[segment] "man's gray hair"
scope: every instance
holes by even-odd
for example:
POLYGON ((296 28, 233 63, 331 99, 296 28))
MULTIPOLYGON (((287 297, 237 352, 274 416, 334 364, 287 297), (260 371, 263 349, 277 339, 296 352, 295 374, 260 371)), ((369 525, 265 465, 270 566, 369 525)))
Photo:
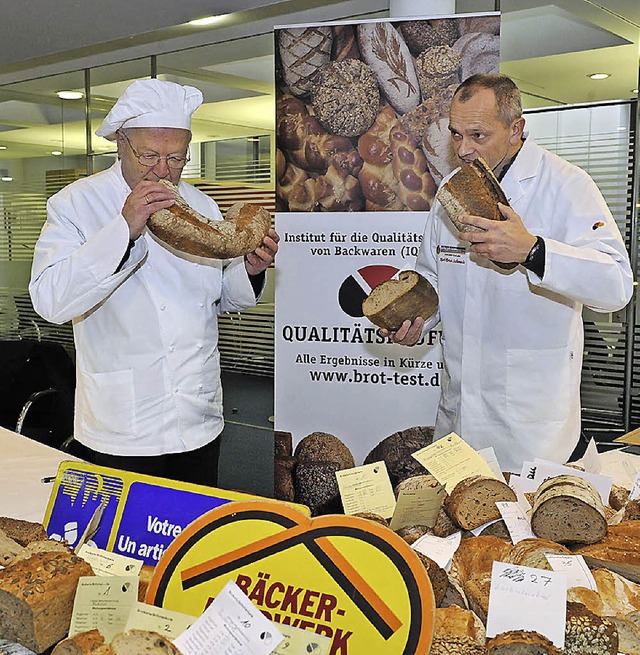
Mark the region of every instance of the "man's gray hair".
POLYGON ((488 89, 494 92, 500 120, 507 126, 522 116, 522 103, 520 91, 512 79, 505 75, 485 74, 476 74, 463 81, 455 91, 453 98, 463 102, 467 101, 482 89, 488 89))

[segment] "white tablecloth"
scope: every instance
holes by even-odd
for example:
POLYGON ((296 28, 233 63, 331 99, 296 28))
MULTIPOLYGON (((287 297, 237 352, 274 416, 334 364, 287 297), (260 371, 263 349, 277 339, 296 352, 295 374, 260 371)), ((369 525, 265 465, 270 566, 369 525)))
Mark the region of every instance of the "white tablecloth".
POLYGON ((56 475, 60 463, 67 460, 78 461, 78 458, 36 442, 21 435, 0 427, 0 516, 4 516, 42 522, 51 491, 53 487, 52 482, 42 482, 43 478, 48 478, 56 475))

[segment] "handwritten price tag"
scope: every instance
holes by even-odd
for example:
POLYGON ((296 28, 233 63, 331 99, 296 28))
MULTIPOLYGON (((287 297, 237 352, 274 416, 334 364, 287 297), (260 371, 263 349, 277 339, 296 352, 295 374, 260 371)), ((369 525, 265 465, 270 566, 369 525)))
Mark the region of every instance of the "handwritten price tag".
POLYGON ((597 592, 597 586, 595 580, 584 559, 581 555, 569 555, 546 553, 545 557, 554 571, 564 572, 568 589, 574 587, 585 587, 597 592))
POLYGON ((513 544, 515 544, 524 539, 532 538, 536 537, 531 528, 530 521, 525 512, 518 502, 505 502, 501 501, 496 503, 502 517, 508 530, 513 544))
POLYGON ((498 562, 493 563, 486 636, 491 637, 503 632, 515 630, 533 630, 547 637, 559 648, 564 648, 566 598, 566 578, 562 573, 498 562))
POLYGON ((640 498, 640 473, 638 473, 635 478, 634 482, 629 495, 629 500, 634 500, 640 498))

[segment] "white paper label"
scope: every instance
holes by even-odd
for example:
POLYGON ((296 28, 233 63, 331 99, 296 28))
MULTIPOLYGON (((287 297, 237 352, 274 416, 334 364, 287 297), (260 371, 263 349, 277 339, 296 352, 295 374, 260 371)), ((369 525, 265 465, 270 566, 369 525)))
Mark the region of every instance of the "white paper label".
POLYGON ((126 556, 97 548, 84 543, 76 553, 91 565, 93 570, 96 575, 111 575, 122 576, 139 575, 143 562, 126 556))
POLYGON ((530 521, 525 512, 518 502, 510 502, 498 501, 496 504, 505 523, 513 544, 515 544, 524 539, 532 538, 536 537, 531 528, 530 521))
POLYGON ((125 627, 125 631, 136 629, 158 632, 169 639, 174 640, 190 627, 197 619, 197 617, 187 615, 182 613, 151 605, 144 603, 136 602, 130 613, 125 627))
POLYGON ((535 631, 547 637, 559 648, 564 648, 566 599, 566 580, 563 573, 515 565, 497 561, 493 563, 486 633, 487 637, 492 637, 503 632, 518 630, 535 631))
POLYGON ((636 476, 629 494, 629 500, 634 500, 640 498, 640 471, 636 476))
POLYGON ((283 636, 276 628, 252 603, 233 580, 229 580, 225 586, 199 619, 173 642, 184 655, 269 655, 283 640, 283 636))
POLYGON ((567 580, 567 589, 574 587, 585 587, 597 592, 597 586, 594 578, 588 566, 581 555, 568 555, 547 553, 545 556, 553 570, 564 573, 567 580))
POLYGON ((457 532, 446 537, 442 538, 431 535, 424 535, 418 539, 412 544, 412 548, 433 560, 442 568, 447 569, 454 554, 461 542, 461 532, 457 532))

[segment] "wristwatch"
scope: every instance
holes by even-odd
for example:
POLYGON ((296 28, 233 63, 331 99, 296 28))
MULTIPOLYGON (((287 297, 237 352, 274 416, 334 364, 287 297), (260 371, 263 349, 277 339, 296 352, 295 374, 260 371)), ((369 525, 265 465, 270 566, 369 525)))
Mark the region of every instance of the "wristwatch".
POLYGON ((538 235, 534 244, 522 264, 524 267, 533 272, 541 278, 543 277, 545 265, 545 244, 543 239, 538 235))

